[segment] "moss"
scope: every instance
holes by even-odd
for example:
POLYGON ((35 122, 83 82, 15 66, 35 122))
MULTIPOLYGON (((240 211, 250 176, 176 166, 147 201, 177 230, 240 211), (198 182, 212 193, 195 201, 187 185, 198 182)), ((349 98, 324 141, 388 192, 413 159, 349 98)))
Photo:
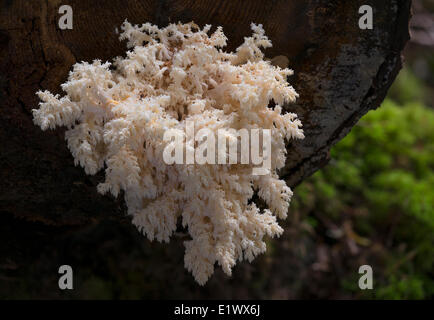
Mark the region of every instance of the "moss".
MULTIPOLYGON (((305 190, 311 190, 310 198, 314 203, 312 213, 306 220, 312 222, 319 213, 337 222, 345 212, 357 212, 351 219, 356 232, 377 242, 386 247, 375 269, 376 291, 362 293, 364 298, 397 299, 416 299, 432 297, 434 288, 433 274, 434 266, 434 171, 434 111, 417 101, 400 105, 388 98, 378 110, 369 112, 353 129, 351 133, 335 146, 331 152, 332 160, 329 165, 306 181, 295 191, 296 197, 294 201, 298 205, 306 201, 305 190), (387 233, 388 238, 386 242, 383 233, 387 233)), ((341 281, 341 288, 359 295, 360 291, 354 281, 354 275, 350 274, 341 281)), ((402 92, 401 101, 416 100, 407 92, 402 92)), ((420 96, 417 90, 412 93, 420 96)), ((404 77, 411 77, 404 72, 404 77)))

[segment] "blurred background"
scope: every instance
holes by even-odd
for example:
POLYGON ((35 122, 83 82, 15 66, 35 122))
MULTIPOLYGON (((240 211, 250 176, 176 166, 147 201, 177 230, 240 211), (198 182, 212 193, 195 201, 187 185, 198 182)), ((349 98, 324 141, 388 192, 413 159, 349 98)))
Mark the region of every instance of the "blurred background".
POLYGON ((381 107, 365 115, 346 137, 332 148, 330 163, 296 188, 288 219, 282 223, 285 231, 281 238, 267 241, 267 253, 258 257, 253 263, 240 263, 234 269, 233 276, 229 278, 218 268, 206 286, 200 288, 183 266, 184 248, 181 239, 176 239, 169 244, 150 243, 141 236, 126 218, 122 225, 117 221, 107 221, 81 230, 54 256, 41 257, 40 262, 28 267, 26 278, 14 278, 13 272, 3 283, 0 298, 156 299, 173 298, 269 299, 434 299, 434 50, 434 0, 414 0, 411 27, 411 39, 406 48, 404 66, 381 107), (57 270, 51 270, 43 261, 63 262, 68 256, 68 264, 85 266, 74 272, 75 290, 63 292, 57 289, 57 270), (358 286, 359 266, 369 264, 373 270, 373 290, 361 290, 358 286), (42 288, 38 274, 52 274, 52 278, 44 276, 42 288), (90 249, 87 242, 102 244, 97 248, 90 249))

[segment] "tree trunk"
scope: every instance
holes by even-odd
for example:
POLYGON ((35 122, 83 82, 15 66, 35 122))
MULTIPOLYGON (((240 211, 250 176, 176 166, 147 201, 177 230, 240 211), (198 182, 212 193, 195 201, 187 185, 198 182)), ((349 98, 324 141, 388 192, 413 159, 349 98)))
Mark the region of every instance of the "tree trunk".
MULTIPOLYGON (((60 1, 3 0, 0 15, 0 167, 0 297, 61 297, 57 285, 57 268, 62 264, 75 265, 83 270, 77 281, 87 283, 95 269, 112 276, 118 272, 130 272, 135 266, 111 266, 126 262, 125 253, 133 263, 146 263, 145 275, 162 284, 181 283, 171 296, 218 296, 221 284, 211 280, 206 289, 197 289, 190 275, 183 268, 182 242, 175 238, 170 245, 151 244, 130 226, 123 201, 96 193, 96 184, 103 180, 103 173, 88 177, 80 167, 76 167, 64 140, 64 129, 43 132, 32 123, 31 109, 38 107, 37 90, 46 89, 58 93, 73 64, 78 61, 109 60, 118 55, 125 55, 125 43, 119 41, 116 31, 125 19, 133 23, 151 22, 163 27, 171 22, 194 20, 198 24, 221 25, 229 39, 228 50, 234 50, 250 33, 250 22, 261 23, 274 46, 265 51, 266 57, 286 56, 295 74, 289 81, 300 95, 296 104, 286 106, 287 110, 297 113, 302 122, 306 139, 290 143, 286 166, 281 174, 292 188, 327 163, 330 148, 347 134, 363 114, 378 107, 401 67, 401 52, 409 36, 410 0, 359 1, 317 0, 261 0, 239 1, 207 0, 126 1, 122 0, 92 1, 68 0, 73 10, 73 30, 60 30, 58 26, 60 1), (369 3, 373 9, 373 29, 359 29, 359 6, 369 3), (40 288, 49 288, 43 294, 40 288)), ((149 295, 153 297, 164 296, 160 288, 149 287, 149 295)), ((215 275, 228 284, 229 280, 221 275, 215 275)))

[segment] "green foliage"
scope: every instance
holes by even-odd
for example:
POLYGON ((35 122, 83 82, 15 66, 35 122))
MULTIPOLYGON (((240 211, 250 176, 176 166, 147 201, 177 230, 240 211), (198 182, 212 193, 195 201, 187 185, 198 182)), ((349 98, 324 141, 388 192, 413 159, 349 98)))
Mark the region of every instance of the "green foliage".
POLYGON ((400 104, 404 104, 410 102, 423 102, 427 95, 425 86, 423 82, 419 78, 414 75, 410 69, 404 68, 396 79, 389 91, 389 97, 400 104))
POLYGON ((417 276, 406 277, 399 279, 393 275, 389 279, 388 284, 378 289, 377 298, 382 299, 395 299, 393 300, 402 299, 422 299, 426 298, 424 290, 424 281, 417 276))
MULTIPOLYGON (((403 105, 399 105, 388 98, 379 109, 368 113, 348 135, 332 149, 330 163, 297 188, 296 193, 295 208, 307 208, 312 212, 306 221, 316 228, 315 216, 319 213, 337 222, 344 212, 365 212, 351 216, 354 231, 363 238, 368 239, 371 247, 382 245, 385 248, 374 266, 375 290, 366 293, 366 297, 385 299, 417 299, 433 297, 434 285, 434 111, 419 102, 408 102, 403 105)), ((361 294, 357 286, 348 285, 354 280, 342 279, 342 289, 361 294)), ((413 92, 403 92, 403 101, 414 100, 412 96, 413 92)))

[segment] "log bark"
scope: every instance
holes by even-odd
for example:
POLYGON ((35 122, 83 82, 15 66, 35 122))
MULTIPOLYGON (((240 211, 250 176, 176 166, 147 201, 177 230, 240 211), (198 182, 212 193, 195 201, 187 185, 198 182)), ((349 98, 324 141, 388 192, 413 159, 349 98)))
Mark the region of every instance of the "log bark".
MULTIPOLYGON (((38 103, 35 93, 39 88, 61 93, 59 85, 64 82, 72 65, 77 61, 110 60, 116 56, 125 54, 126 46, 119 41, 116 30, 126 18, 133 23, 151 22, 163 27, 171 22, 188 22, 192 20, 202 26, 206 24, 221 25, 229 39, 228 49, 233 51, 250 33, 250 22, 261 23, 274 46, 265 52, 267 58, 283 55, 289 59, 289 65, 295 72, 290 81, 300 95, 296 104, 286 106, 287 110, 297 113, 303 123, 306 139, 290 143, 286 166, 281 174, 292 188, 328 162, 330 148, 347 134, 362 115, 380 105, 401 66, 401 52, 409 36, 410 0, 359 1, 317 0, 261 0, 239 1, 205 0, 126 1, 122 0, 92 1, 69 0, 67 4, 73 8, 73 30, 60 30, 58 26, 60 1, 46 1, 6 0, 1 2, 0 25, 0 171, 0 289, 0 296, 11 293, 12 286, 29 274, 36 275, 30 265, 41 274, 52 272, 52 277, 56 277, 55 266, 69 259, 80 265, 88 265, 96 262, 86 255, 92 256, 94 250, 106 250, 105 244, 113 242, 113 252, 123 251, 116 237, 124 237, 122 244, 141 249, 157 268, 169 256, 164 268, 169 273, 176 268, 175 275, 184 274, 182 256, 174 251, 183 251, 180 241, 167 247, 167 251, 154 257, 155 250, 165 250, 163 246, 149 245, 130 225, 123 202, 97 193, 96 186, 103 178, 103 173, 87 177, 81 168, 75 166, 64 140, 64 129, 43 132, 32 123, 31 109, 36 108, 38 103), (358 25, 360 5, 369 4, 375 9, 373 29, 361 30, 358 25)), ((57 285, 57 281, 46 286, 54 289, 57 285)))

